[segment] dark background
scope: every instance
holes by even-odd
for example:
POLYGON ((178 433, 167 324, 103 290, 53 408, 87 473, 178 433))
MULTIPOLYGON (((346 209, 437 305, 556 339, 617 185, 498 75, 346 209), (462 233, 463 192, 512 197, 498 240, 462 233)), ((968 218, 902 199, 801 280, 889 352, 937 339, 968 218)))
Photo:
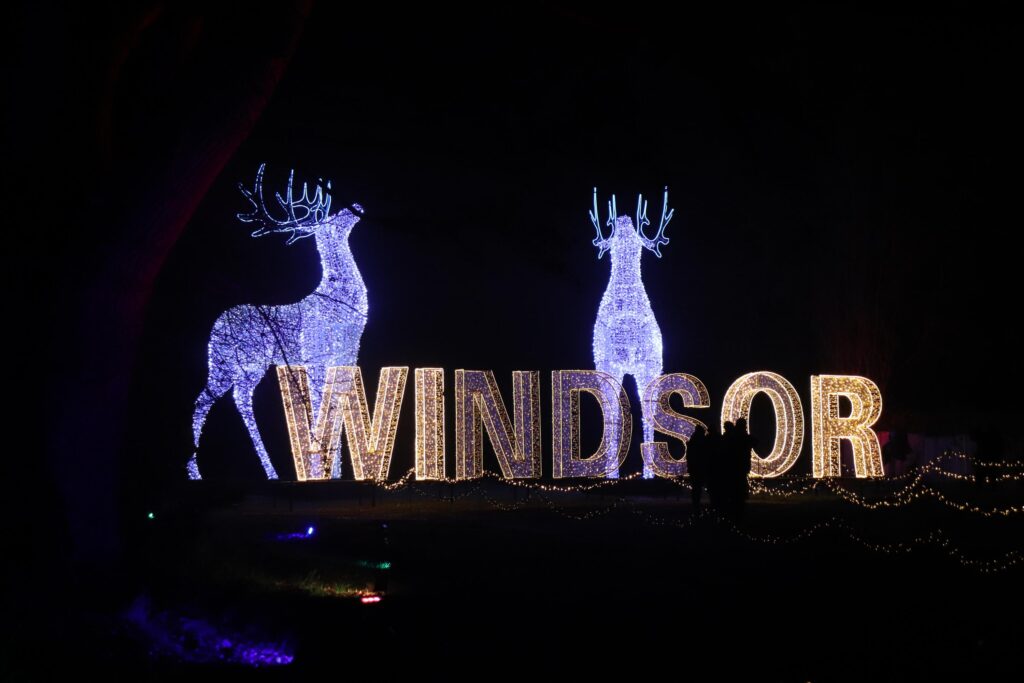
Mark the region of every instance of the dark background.
MULTIPOLYGON (((645 282, 665 338, 665 370, 692 372, 709 384, 715 412, 729 382, 755 368, 779 371, 799 388, 807 405, 810 373, 864 373, 884 387, 885 425, 942 433, 962 433, 1011 396, 1003 384, 1013 344, 986 333, 1010 284, 1009 249, 991 249, 1006 226, 987 197, 1009 196, 1010 168, 1010 111, 1000 100, 991 35, 951 23, 792 16, 769 30, 683 16, 659 26, 656 15, 617 16, 556 9, 536 13, 496 12, 439 22, 429 15, 380 35, 384 18, 316 8, 287 74, 253 132, 211 187, 161 274, 148 315, 139 389, 157 415, 175 416, 179 429, 202 380, 206 332, 219 311, 240 302, 294 302, 314 288, 320 276, 312 241, 285 248, 280 238, 253 240, 233 216, 247 206, 234 185, 266 160, 280 187, 288 169, 333 179, 337 202, 359 201, 368 211, 351 242, 370 294, 371 313, 359 359, 371 385, 381 365, 493 368, 506 385, 512 369, 549 369, 590 367, 593 320, 608 274, 607 260, 596 261, 589 221, 590 187, 617 192, 624 210, 639 191, 655 199, 651 214, 659 213, 658 188, 668 183, 676 213, 663 260, 644 254, 645 282)), ((262 475, 232 410, 224 448, 204 454, 214 471, 262 475)), ((290 459, 272 376, 262 402, 265 428, 286 473, 290 459)), ((139 82, 124 107, 174 110, 175 103, 139 82)), ((412 410, 405 410, 395 469, 411 466, 412 410)))
MULTIPOLYGON (((18 223, 8 225, 11 295, 34 334, 14 335, 13 380, 29 388, 33 409, 18 434, 27 441, 12 469, 44 483, 66 551, 104 563, 123 542, 120 521, 185 474, 192 404, 203 383, 206 339, 215 316, 234 304, 294 302, 312 290, 320 276, 312 239, 287 247, 280 236, 253 239, 233 215, 247 207, 236 188, 267 161, 270 186, 280 186, 292 166, 302 178, 332 178, 337 205, 359 202, 367 209, 350 242, 369 292, 370 314, 359 357, 372 396, 381 365, 434 366, 453 368, 492 368, 506 393, 514 368, 542 371, 545 470, 549 471, 549 370, 591 367, 591 330, 608 273, 608 259, 597 260, 587 215, 593 185, 631 207, 638 191, 655 199, 667 183, 675 213, 661 261, 644 253, 643 277, 665 340, 664 370, 694 373, 709 386, 714 414, 730 381, 749 370, 772 369, 794 382, 806 404, 811 373, 858 373, 877 381, 886 400, 880 428, 953 435, 984 425, 1014 435, 1020 367, 1012 325, 1018 317, 1017 195, 1020 179, 1019 24, 1004 16, 955 13, 928 16, 795 12, 713 15, 685 5, 672 14, 640 7, 600 10, 563 5, 442 10, 276 2, 267 6, 142 3, 84 8, 23 7, 8 29, 7 172, 18 223)), ((226 400, 214 409, 199 458, 210 479, 262 476, 240 421, 226 400)), ((279 471, 291 471, 279 405, 271 377, 257 394, 258 416, 279 471)), ((412 465, 410 386, 391 473, 412 465)))

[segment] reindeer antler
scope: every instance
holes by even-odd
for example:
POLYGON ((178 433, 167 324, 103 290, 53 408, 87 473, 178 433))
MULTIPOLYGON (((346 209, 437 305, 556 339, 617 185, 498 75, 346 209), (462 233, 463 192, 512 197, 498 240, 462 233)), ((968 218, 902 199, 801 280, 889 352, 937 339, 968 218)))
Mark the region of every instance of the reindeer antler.
POLYGON ((638 196, 636 229, 644 247, 655 253, 657 257, 661 258, 660 246, 668 244, 670 240, 664 236, 664 231, 674 214, 674 209, 669 210, 667 203, 667 187, 665 185, 663 199, 663 210, 658 231, 653 240, 647 238, 643 231, 644 226, 650 225, 647 215, 647 201, 642 199, 642 194, 638 196))
POLYGON ((260 164, 253 189, 249 190, 241 183, 237 186, 253 207, 251 212, 236 214, 239 220, 249 223, 256 222, 261 226, 251 234, 254 238, 271 233, 291 232, 287 244, 312 235, 318 225, 326 221, 330 216, 331 197, 330 193, 331 187, 330 181, 324 182, 319 178, 313 196, 309 197, 307 184, 303 183, 301 199, 296 200, 293 193, 294 169, 290 173, 285 199, 279 193, 275 193, 275 198, 287 215, 285 219, 281 220, 274 217, 267 208, 263 196, 263 176, 266 164, 260 164))
MULTIPOLYGON (((597 190, 595 186, 593 189, 593 209, 588 212, 591 221, 595 228, 597 236, 592 242, 593 245, 599 247, 599 260, 610 247, 609 238, 604 238, 599 222, 599 216, 597 204, 597 190)), ((617 213, 616 200, 613 194, 611 199, 608 203, 609 218, 606 225, 611 225, 614 234, 617 213)))

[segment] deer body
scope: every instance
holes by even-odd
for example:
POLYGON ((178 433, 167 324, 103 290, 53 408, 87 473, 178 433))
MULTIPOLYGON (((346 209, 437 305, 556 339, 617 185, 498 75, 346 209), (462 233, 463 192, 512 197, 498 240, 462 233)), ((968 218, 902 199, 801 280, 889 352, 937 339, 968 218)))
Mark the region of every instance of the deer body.
POLYGON ((619 232, 634 235, 630 242, 611 249, 611 274, 600 303, 594 330, 594 360, 596 369, 609 373, 621 380, 626 373, 632 375, 642 391, 647 382, 662 373, 662 337, 641 277, 642 246, 635 237, 629 218, 622 218, 625 229, 619 232))
MULTIPOLYGON (((594 329, 593 346, 595 368, 614 377, 621 383, 627 373, 633 377, 643 414, 644 441, 653 441, 653 429, 649 406, 641 399, 648 384, 662 373, 663 340, 641 277, 641 258, 645 247, 660 257, 660 246, 669 243, 663 232, 674 212, 667 209, 667 188, 659 231, 653 240, 644 236, 643 227, 650 224, 646 216, 647 203, 638 198, 637 226, 626 216, 618 216, 614 196, 609 203, 609 218, 606 224, 612 227, 611 235, 605 238, 598 221, 597 201, 595 188, 593 209, 590 215, 597 232, 593 244, 599 248, 599 258, 607 251, 611 251, 611 274, 600 304, 594 329)), ((644 478, 654 475, 644 463, 644 478)))
MULTIPOLYGON (((194 447, 198 448, 200 436, 208 413, 214 402, 230 390, 268 479, 276 479, 277 475, 264 446, 254 417, 252 401, 255 388, 272 365, 306 365, 308 370, 313 413, 317 412, 327 367, 355 365, 368 312, 367 291, 349 247, 349 233, 360 217, 346 209, 333 216, 329 215, 329 197, 325 202, 319 190, 314 198, 318 203, 310 204, 304 187, 302 200, 293 200, 290 181, 287 201, 278 196, 278 200, 290 213, 290 217, 266 227, 268 218, 240 214, 242 220, 259 221, 265 225, 254 236, 273 232, 292 231, 292 241, 303 236, 314 235, 321 260, 322 278, 315 291, 297 303, 279 306, 245 305, 236 306, 222 313, 214 323, 208 346, 208 374, 206 386, 197 398, 193 418, 194 447)), ((253 204, 263 210, 261 184, 263 169, 261 165, 254 194, 242 189, 253 204)), ((187 468, 190 478, 201 479, 194 452, 187 468)))

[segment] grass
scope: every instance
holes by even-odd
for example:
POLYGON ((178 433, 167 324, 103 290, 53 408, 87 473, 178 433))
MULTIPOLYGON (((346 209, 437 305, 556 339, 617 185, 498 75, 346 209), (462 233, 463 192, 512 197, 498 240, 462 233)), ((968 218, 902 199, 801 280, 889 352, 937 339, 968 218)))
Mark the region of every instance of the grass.
MULTIPOLYGON (((637 487, 587 493, 532 493, 495 483, 421 487, 359 498, 343 485, 269 488, 262 493, 196 505, 195 488, 179 491, 142 530, 137 546, 144 589, 163 610, 183 605, 253 625, 296 646, 290 675, 345 670, 348 675, 370 670, 386 678, 427 670, 482 676, 519 670, 544 678, 555 668, 572 666, 575 679, 591 673, 607 678, 620 667, 637 673, 656 662, 677 672, 702 671, 713 677, 756 676, 761 680, 999 679, 1017 666, 1022 567, 985 575, 958 563, 941 544, 925 544, 887 555, 849 537, 892 549, 937 529, 967 557, 992 558, 1020 549, 1021 516, 989 518, 953 510, 930 498, 896 509, 865 510, 828 494, 753 498, 739 529, 706 515, 694 516, 685 497, 674 489, 637 487), (792 542, 781 542, 818 523, 837 518, 843 522, 792 542), (305 531, 312 524, 314 536, 279 542, 276 535, 305 531), (358 598, 369 593, 384 595, 381 602, 364 606, 358 598)), ((967 486, 946 493, 994 505, 1020 499, 1018 490, 980 493, 967 486)), ((871 489, 849 484, 864 495, 886 495, 875 483, 871 489)))

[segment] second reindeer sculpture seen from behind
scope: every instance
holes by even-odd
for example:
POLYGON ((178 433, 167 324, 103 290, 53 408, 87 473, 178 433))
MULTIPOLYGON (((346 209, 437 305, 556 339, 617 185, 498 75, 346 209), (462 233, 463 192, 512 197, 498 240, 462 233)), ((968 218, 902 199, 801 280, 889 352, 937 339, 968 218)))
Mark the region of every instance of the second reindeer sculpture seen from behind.
MULTIPOLYGON (((611 251, 611 275, 600 304, 594 329, 593 348, 595 369, 611 375, 621 384, 626 373, 633 377, 643 412, 644 441, 653 441, 653 428, 649 406, 642 401, 647 384, 662 374, 663 340, 641 277, 641 258, 644 247, 661 258, 660 247, 670 241, 663 234, 675 211, 667 208, 667 186, 664 191, 663 210, 656 235, 650 240, 644 233, 644 227, 651 224, 647 217, 647 203, 640 194, 638 200, 635 226, 628 216, 618 216, 615 195, 608 203, 609 217, 605 225, 611 226, 611 234, 606 238, 600 226, 596 187, 593 194, 593 208, 588 215, 597 233, 592 245, 599 247, 599 259, 607 251, 611 251)), ((644 478, 655 476, 644 463, 644 478)), ((608 476, 617 478, 617 469, 608 476)))
MULTIPOLYGON (((318 183, 312 197, 303 183, 301 198, 293 195, 294 170, 290 175, 285 198, 275 192, 279 217, 275 217, 264 202, 262 184, 265 165, 260 165, 252 191, 238 184, 253 210, 237 215, 241 221, 259 225, 251 236, 257 237, 272 233, 289 233, 288 245, 304 237, 314 237, 321 261, 322 278, 314 292, 297 303, 279 306, 245 305, 236 306, 222 313, 214 324, 208 344, 208 375, 206 385, 196 400, 193 421, 194 448, 198 449, 200 437, 207 415, 214 402, 230 390, 268 478, 276 479, 277 475, 264 446, 253 413, 253 391, 272 365, 307 365, 313 415, 317 412, 327 366, 356 366, 360 341, 368 316, 367 291, 349 247, 349 234, 363 212, 358 203, 331 215, 330 183, 318 183)), ((190 479, 201 478, 194 451, 187 467, 190 479)))

